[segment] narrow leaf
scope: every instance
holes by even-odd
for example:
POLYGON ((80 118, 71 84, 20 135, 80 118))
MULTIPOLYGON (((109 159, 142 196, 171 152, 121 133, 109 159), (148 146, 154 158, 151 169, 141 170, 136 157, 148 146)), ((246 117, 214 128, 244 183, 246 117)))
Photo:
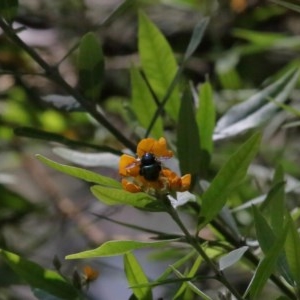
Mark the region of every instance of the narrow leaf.
MULTIPOLYGON (((148 283, 148 280, 141 266, 135 257, 132 253, 129 252, 124 254, 124 268, 127 280, 129 284, 129 286, 133 286, 135 285, 148 283)), ((140 288, 136 287, 138 288, 132 288, 133 292, 137 299, 147 300, 151 300, 152 299, 152 295, 151 288, 149 287, 140 288)))
POLYGON ((56 272, 48 269, 43 268, 37 264, 31 261, 25 259, 11 252, 5 251, 0 249, 0 255, 15 273, 29 284, 30 286, 41 289, 51 294, 66 300, 70 299, 71 300, 77 299, 78 294, 74 287, 69 283, 60 275, 56 272))
POLYGON ((279 107, 267 99, 272 99, 279 103, 284 103, 293 89, 299 77, 299 70, 294 68, 289 71, 277 81, 270 85, 240 104, 234 106, 219 120, 215 129, 214 140, 217 140, 234 136, 245 131, 259 126, 265 123, 272 115, 278 111, 279 107))
MULTIPOLYGON (((149 89, 145 81, 138 70, 132 67, 131 72, 131 88, 132 92, 131 103, 131 107, 135 114, 137 119, 142 127, 148 128, 151 122, 152 118, 155 113, 157 106, 149 89)), ((151 134, 154 138, 160 138, 163 134, 163 128, 162 119, 159 117, 156 121, 152 129, 151 134)))
POLYGON ((101 46, 96 36, 92 33, 88 33, 83 36, 80 42, 79 49, 78 61, 79 75, 79 85, 80 89, 85 97, 89 100, 95 101, 99 98, 101 90, 104 71, 104 59, 101 46))
MULTIPOLYGON (((176 60, 169 44, 164 36, 156 26, 143 12, 139 12, 138 48, 141 61, 142 68, 152 88, 159 100, 162 100, 176 74, 177 66, 176 60)), ((165 108, 170 117, 177 120, 179 110, 180 102, 179 92, 178 88, 175 87, 167 102, 165 108)))
POLYGON ((295 11, 299 13, 300 13, 300 5, 285 1, 279 0, 269 0, 276 4, 280 5, 284 7, 295 11))
POLYGON ((44 157, 40 155, 36 155, 37 158, 46 165, 56 170, 69 175, 83 180, 89 182, 95 183, 106 186, 118 188, 121 188, 121 183, 111 178, 95 173, 91 171, 71 166, 60 164, 44 157))
POLYGON ((226 255, 222 257, 221 258, 219 261, 219 269, 222 271, 229 267, 233 265, 240 260, 249 247, 248 246, 244 246, 230 252, 226 255))
POLYGON ((289 220, 288 226, 289 224, 285 245, 285 251, 288 264, 294 280, 298 287, 299 289, 300 285, 300 254, 299 256, 300 250, 300 239, 298 231, 296 225, 292 219, 289 214, 287 216, 289 220))
POLYGON ((209 21, 209 18, 204 18, 198 23, 197 23, 193 30, 192 36, 189 43, 186 51, 184 55, 184 60, 186 60, 191 57, 199 45, 202 40, 203 36, 209 21))
POLYGON ((73 96, 53 94, 49 94, 51 95, 48 95, 41 97, 42 100, 47 103, 62 111, 72 112, 75 111, 84 111, 79 103, 73 96))
POLYGON ((73 254, 67 256, 66 259, 78 259, 87 258, 102 257, 106 257, 122 255, 129 252, 134 250, 146 248, 159 247, 164 246, 173 242, 178 241, 178 239, 174 239, 170 240, 166 240, 150 242, 144 242, 129 240, 123 240, 109 241, 104 243, 99 247, 95 249, 73 254))
POLYGON ((249 285, 245 293, 244 297, 250 294, 252 299, 257 299, 258 294, 260 293, 264 286, 267 281, 274 270, 274 268, 279 257, 282 252, 287 232, 288 232, 289 224, 286 224, 283 229, 281 234, 276 240, 272 248, 270 248, 266 256, 261 260, 249 285))
POLYGON ((209 187, 203 195, 202 198, 202 207, 200 216, 204 218, 204 224, 206 224, 212 220, 219 212, 225 204, 227 199, 227 195, 241 182, 246 175, 249 164, 250 164, 257 152, 260 144, 260 134, 255 134, 243 144, 229 159, 221 169, 211 183, 209 187))
POLYGON ((213 99, 213 91, 210 82, 206 81, 200 88, 199 93, 199 105, 196 116, 197 123, 200 136, 201 146, 202 151, 205 151, 209 155, 211 155, 213 148, 213 133, 215 125, 215 107, 213 99))
POLYGON ((128 205, 133 206, 137 208, 144 209, 150 211, 164 211, 164 206, 157 200, 153 197, 148 194, 140 192, 138 193, 131 193, 122 189, 112 188, 111 188, 98 185, 91 187, 91 191, 96 198, 107 205, 128 205))
POLYGON ((189 89, 187 89, 182 98, 179 116, 178 122, 177 139, 177 146, 178 156, 180 163, 180 168, 182 173, 185 174, 189 173, 194 174, 198 174, 200 170, 200 144, 198 128, 196 123, 194 110, 193 103, 193 99, 191 93, 189 89))

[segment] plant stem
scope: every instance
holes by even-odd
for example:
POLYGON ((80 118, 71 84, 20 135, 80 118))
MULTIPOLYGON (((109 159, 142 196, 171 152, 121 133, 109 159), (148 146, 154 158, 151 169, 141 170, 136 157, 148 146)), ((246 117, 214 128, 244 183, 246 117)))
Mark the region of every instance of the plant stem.
POLYGON ((54 82, 60 86, 70 95, 74 97, 87 112, 109 131, 113 135, 122 143, 132 151, 135 152, 137 146, 133 143, 106 119, 97 109, 95 103, 88 101, 75 89, 66 82, 62 77, 59 72, 58 68, 50 66, 47 62, 42 59, 40 55, 20 39, 13 29, 4 19, 0 18, 0 26, 10 40, 16 44, 28 54, 44 71, 46 76, 54 82))
POLYGON ((242 297, 225 277, 222 271, 221 272, 212 260, 211 260, 202 248, 197 239, 197 238, 193 237, 182 222, 177 212, 173 207, 167 197, 165 197, 160 199, 164 204, 167 211, 175 222, 177 224, 184 234, 188 242, 198 253, 206 262, 214 272, 216 280, 220 281, 238 300, 242 300, 243 298, 242 297))

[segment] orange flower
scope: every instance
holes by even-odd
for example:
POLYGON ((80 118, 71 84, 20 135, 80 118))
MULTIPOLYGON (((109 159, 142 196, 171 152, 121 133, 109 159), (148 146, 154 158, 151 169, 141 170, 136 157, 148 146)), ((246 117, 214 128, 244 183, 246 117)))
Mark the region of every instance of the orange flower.
POLYGON ((91 282, 97 279, 99 275, 99 272, 91 267, 92 266, 87 265, 85 267, 84 265, 83 271, 86 283, 87 282, 91 282))
POLYGON ((144 191, 153 194, 157 192, 166 193, 173 191, 185 191, 189 189, 191 181, 191 175, 187 174, 182 177, 180 177, 174 172, 169 169, 162 166, 161 159, 168 159, 173 156, 173 152, 167 149, 166 139, 162 137, 157 141, 152 138, 147 138, 140 141, 137 147, 137 159, 129 155, 125 154, 121 156, 119 164, 119 174, 123 177, 122 182, 123 189, 133 193, 144 191))

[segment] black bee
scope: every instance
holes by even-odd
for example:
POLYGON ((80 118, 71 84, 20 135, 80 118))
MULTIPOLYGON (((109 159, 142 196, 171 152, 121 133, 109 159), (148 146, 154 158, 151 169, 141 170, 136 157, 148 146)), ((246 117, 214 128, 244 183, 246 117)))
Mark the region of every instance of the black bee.
POLYGON ((140 164, 140 169, 139 174, 149 181, 156 181, 159 177, 160 173, 161 169, 162 171, 161 162, 157 160, 154 154, 150 153, 146 153, 141 157, 140 164))

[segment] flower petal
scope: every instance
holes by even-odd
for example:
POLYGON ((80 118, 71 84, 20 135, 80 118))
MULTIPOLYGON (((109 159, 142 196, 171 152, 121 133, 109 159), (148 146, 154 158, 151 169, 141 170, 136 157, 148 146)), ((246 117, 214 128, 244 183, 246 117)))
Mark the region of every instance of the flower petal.
POLYGON ((155 141, 154 145, 152 150, 155 156, 162 157, 171 158, 173 156, 173 152, 172 151, 167 149, 167 146, 166 139, 162 137, 157 141, 155 141))
POLYGON ((190 188, 191 180, 191 174, 187 174, 181 177, 181 191, 184 192, 182 191, 186 191, 190 188))
POLYGON ((122 185, 123 189, 124 189, 129 192, 134 193, 140 192, 142 191, 141 187, 140 187, 137 185, 131 182, 124 178, 123 177, 121 184, 122 182, 122 185))
POLYGON ((119 166, 119 174, 122 176, 137 176, 139 173, 139 166, 134 164, 139 162, 132 156, 125 154, 124 154, 120 157, 119 166))
POLYGON ((137 147, 137 154, 140 159, 145 153, 151 153, 156 154, 153 151, 153 147, 156 142, 153 138, 145 138, 147 139, 142 139, 139 143, 137 147))

